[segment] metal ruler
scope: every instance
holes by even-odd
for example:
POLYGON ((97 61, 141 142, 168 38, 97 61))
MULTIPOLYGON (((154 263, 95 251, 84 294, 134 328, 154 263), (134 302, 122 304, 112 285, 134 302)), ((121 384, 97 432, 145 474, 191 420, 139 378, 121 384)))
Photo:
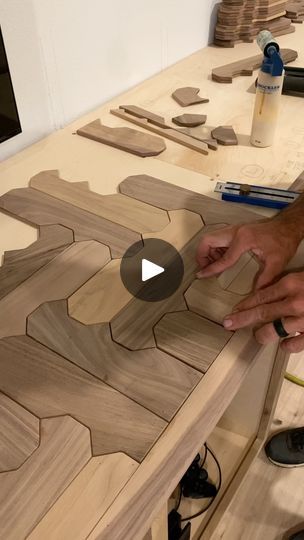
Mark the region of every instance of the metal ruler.
POLYGON ((246 184, 242 184, 231 182, 217 182, 214 192, 221 193, 223 200, 248 204, 278 209, 282 209, 295 201, 300 194, 299 192, 291 191, 268 187, 257 186, 246 184))

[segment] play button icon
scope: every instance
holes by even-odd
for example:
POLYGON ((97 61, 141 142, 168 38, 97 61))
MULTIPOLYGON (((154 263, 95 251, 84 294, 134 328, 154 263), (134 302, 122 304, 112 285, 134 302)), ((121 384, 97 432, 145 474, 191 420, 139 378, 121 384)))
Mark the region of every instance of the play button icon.
POLYGON ((156 276, 159 275, 165 271, 165 269, 154 263, 146 259, 142 259, 142 281, 144 282, 151 279, 156 276))
POLYGON ((120 269, 120 273, 122 281, 127 290, 134 296, 141 300, 151 302, 164 300, 172 295, 178 288, 182 281, 184 273, 184 268, 183 259, 175 248, 169 243, 159 239, 149 238, 134 244, 127 250, 122 259, 120 269))

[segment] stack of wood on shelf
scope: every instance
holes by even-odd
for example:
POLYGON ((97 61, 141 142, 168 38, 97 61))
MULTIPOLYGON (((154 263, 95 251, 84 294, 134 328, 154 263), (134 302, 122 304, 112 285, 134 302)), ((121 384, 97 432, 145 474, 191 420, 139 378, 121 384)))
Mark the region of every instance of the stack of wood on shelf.
POLYGON ((226 47, 234 47, 235 43, 244 42, 252 42, 261 30, 267 29, 275 36, 281 35, 294 32, 295 28, 291 23, 291 19, 286 16, 286 0, 222 0, 218 12, 218 17, 215 32, 215 38, 214 43, 219 46, 226 47))
POLYGON ((293 0, 288 2, 287 3, 286 10, 286 14, 288 18, 290 18, 293 23, 300 23, 300 24, 304 22, 304 0, 293 0))

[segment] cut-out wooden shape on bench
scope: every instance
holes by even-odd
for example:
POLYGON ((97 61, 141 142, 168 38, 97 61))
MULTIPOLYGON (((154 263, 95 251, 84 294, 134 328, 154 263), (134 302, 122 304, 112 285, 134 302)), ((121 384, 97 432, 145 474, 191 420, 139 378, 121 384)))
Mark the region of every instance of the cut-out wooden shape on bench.
POLYGON ((0 392, 0 473, 19 468, 36 449, 39 444, 39 419, 32 414, 17 403, 4 394, 0 392))
POLYGON ((214 139, 220 144, 225 146, 238 145, 238 140, 234 130, 232 126, 220 126, 212 130, 211 134, 214 139))
POLYGON ((205 124, 207 119, 207 115, 197 114, 184 114, 172 118, 173 123, 183 127, 194 127, 199 126, 205 124))
POLYGON ((93 455, 107 454, 120 451, 125 453, 136 460, 141 461, 159 436, 167 424, 164 420, 133 401, 111 387, 59 355, 27 336, 19 336, 0 339, 0 389, 40 418, 64 415, 70 415, 90 429, 93 455))
POLYGON ((39 239, 25 249, 8 251, 4 253, 3 263, 0 269, 0 299, 10 292, 14 290, 17 286, 50 261, 70 245, 74 241, 73 231, 60 225, 48 225, 39 227, 39 239))
POLYGON ((156 414, 169 421, 192 389, 200 379, 200 374, 176 359, 154 348, 146 351, 130 351, 113 342, 110 329, 108 324, 86 326, 68 317, 66 301, 46 303, 41 306, 28 318, 27 331, 28 335, 85 370, 156 414))
POLYGON ((209 102, 209 99, 200 97, 199 95, 200 89, 193 87, 183 87, 179 88, 173 92, 172 97, 178 103, 183 107, 185 107, 196 104, 209 102))
POLYGON ((110 260, 109 250, 106 246, 94 241, 74 243, 50 262, 35 273, 23 283, 3 298, 0 302, 0 337, 25 334, 26 324, 26 317, 42 303, 47 301, 65 298, 69 296, 110 260))
POLYGON ((161 138, 153 136, 137 130, 126 127, 119 127, 121 128, 103 126, 99 118, 77 130, 77 134, 82 136, 128 152, 143 157, 154 156, 158 155, 166 149, 166 144, 161 138))
MULTIPOLYGON (((0 197, 0 209, 1 209, 30 223, 37 226, 55 224, 60 224, 74 231, 74 237, 75 241, 88 240, 95 240, 109 246, 113 258, 122 257, 125 252, 131 244, 141 240, 141 235, 116 223, 108 220, 44 193, 30 187, 12 190, 0 197)), ((87 192, 84 189, 84 198, 87 192)))
POLYGON ((168 225, 169 221, 167 212, 118 193, 111 195, 101 195, 92 191, 88 187, 85 193, 82 187, 76 183, 68 182, 59 177, 59 171, 44 171, 31 178, 30 182, 30 186, 35 189, 97 216, 115 223, 139 233, 154 232, 161 230, 168 225))

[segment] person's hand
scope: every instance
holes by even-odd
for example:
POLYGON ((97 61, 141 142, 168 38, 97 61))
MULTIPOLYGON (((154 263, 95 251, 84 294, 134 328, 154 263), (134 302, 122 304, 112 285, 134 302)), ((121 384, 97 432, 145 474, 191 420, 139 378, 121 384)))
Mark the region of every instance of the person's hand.
POLYGON ((253 252, 260 264, 260 270, 256 276, 255 289, 259 289, 271 283, 276 277, 280 275, 296 251, 301 240, 295 223, 285 222, 283 215, 279 215, 272 219, 260 221, 255 223, 236 226, 229 226, 204 235, 201 240, 197 252, 197 260, 201 269, 197 275, 198 279, 218 275, 234 265, 245 252, 253 252))
POLYGON ((298 336, 285 339, 281 342, 281 347, 287 351, 292 352, 298 352, 304 349, 304 272, 290 274, 282 278, 274 284, 257 292, 241 302, 236 307, 234 312, 226 316, 224 323, 225 329, 234 330, 249 326, 259 326, 255 332, 255 336, 258 342, 262 344, 267 344, 278 340, 279 338, 273 326, 273 321, 277 319, 281 319, 287 333, 292 334, 300 333, 298 336))

